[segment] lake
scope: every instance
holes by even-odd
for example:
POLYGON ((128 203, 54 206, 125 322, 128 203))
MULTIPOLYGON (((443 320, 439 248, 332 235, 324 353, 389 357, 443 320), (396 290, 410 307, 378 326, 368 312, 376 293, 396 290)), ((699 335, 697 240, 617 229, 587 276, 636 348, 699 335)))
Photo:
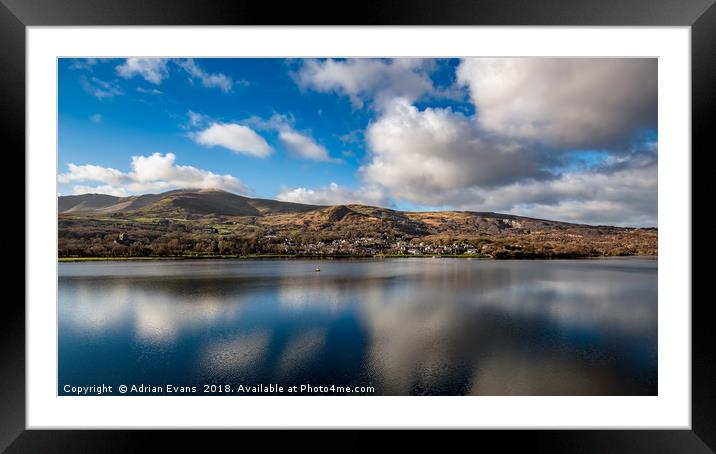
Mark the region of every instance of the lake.
POLYGON ((83 262, 59 263, 58 342, 58 395, 78 393, 81 386, 111 385, 114 395, 119 385, 147 386, 127 395, 172 394, 183 385, 190 395, 265 393, 250 386, 276 386, 267 393, 286 394, 290 386, 312 385, 301 394, 426 395, 657 395, 657 259, 617 259, 502 261, 455 258, 388 258, 319 260, 288 259, 83 262), (317 386, 337 387, 327 392, 317 386))

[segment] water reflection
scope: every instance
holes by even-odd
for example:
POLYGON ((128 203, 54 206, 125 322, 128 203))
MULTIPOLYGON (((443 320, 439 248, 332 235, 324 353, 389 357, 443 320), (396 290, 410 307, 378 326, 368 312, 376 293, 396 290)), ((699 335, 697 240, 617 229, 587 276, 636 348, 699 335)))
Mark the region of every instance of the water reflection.
POLYGON ((622 395, 657 394, 656 320, 657 314, 657 264, 656 260, 494 261, 412 259, 330 261, 321 264, 322 273, 313 272, 316 262, 297 260, 144 262, 132 263, 66 263, 60 265, 59 293, 60 333, 60 383, 87 384, 102 382, 161 384, 166 380, 183 384, 262 383, 344 385, 371 385, 382 395, 442 394, 517 395, 622 395))
POLYGON ((209 380, 215 378, 218 374, 242 376, 250 373, 257 368, 268 352, 269 343, 271 339, 270 332, 266 331, 257 333, 236 336, 232 338, 218 340, 209 344, 201 355, 204 362, 204 370, 209 380))

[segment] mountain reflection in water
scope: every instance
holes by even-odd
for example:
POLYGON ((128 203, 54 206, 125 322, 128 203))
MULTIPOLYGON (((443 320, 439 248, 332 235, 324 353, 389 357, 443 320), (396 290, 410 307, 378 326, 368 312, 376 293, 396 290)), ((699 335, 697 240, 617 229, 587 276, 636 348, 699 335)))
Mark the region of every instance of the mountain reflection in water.
POLYGON ((617 259, 561 261, 486 261, 480 260, 411 258, 374 260, 252 260, 61 263, 59 267, 59 394, 63 394, 62 385, 123 384, 180 385, 277 383, 283 385, 374 386, 376 395, 657 395, 657 260, 648 259, 617 259))

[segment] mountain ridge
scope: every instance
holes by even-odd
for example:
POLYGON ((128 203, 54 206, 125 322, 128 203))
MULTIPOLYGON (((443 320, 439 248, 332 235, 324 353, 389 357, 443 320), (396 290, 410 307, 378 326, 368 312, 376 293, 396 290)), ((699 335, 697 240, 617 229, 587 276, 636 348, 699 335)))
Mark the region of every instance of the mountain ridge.
POLYGON ((111 256, 208 254, 227 255, 260 254, 316 255, 435 254, 467 254, 497 258, 557 258, 618 255, 657 255, 658 229, 581 224, 490 212, 456 211, 403 211, 359 204, 313 205, 247 197, 215 189, 192 190, 180 189, 163 193, 120 197, 103 194, 90 194, 58 197, 59 251, 60 256, 111 256))
POLYGON ((270 199, 250 198, 219 189, 178 189, 156 194, 133 195, 124 197, 114 196, 98 193, 64 196, 58 196, 58 214, 76 213, 93 214, 106 214, 132 211, 145 208, 163 200, 170 199, 180 208, 184 208, 188 213, 197 214, 209 214, 239 216, 244 215, 260 215, 262 210, 255 205, 265 208, 277 203, 284 207, 281 212, 291 211, 291 207, 298 211, 308 211, 317 207, 313 205, 276 201, 270 199), (193 205, 192 200, 200 203, 193 205))
MULTIPOLYGON (((192 189, 177 189, 155 194, 151 193, 121 197, 98 193, 58 196, 58 214, 107 214, 133 211, 172 196, 188 197, 197 194, 205 194, 218 193, 238 200, 242 199, 256 209, 256 204, 264 209, 250 210, 245 214, 236 214, 239 210, 234 209, 229 211, 207 210, 206 206, 198 208, 189 204, 179 206, 186 209, 188 214, 211 214, 221 216, 257 216, 269 214, 303 211, 309 211, 333 207, 337 209, 356 207, 370 208, 398 213, 416 213, 420 214, 439 213, 467 213, 479 216, 496 216, 506 219, 521 219, 573 225, 578 226, 652 229, 656 227, 618 227, 605 224, 590 224, 547 219, 513 214, 487 211, 458 210, 426 211, 406 211, 378 206, 358 204, 345 204, 325 205, 307 204, 296 202, 289 202, 272 199, 247 197, 216 188, 192 189), (113 203, 99 204, 103 200, 113 200, 113 203), (275 206, 282 206, 287 208, 276 210, 275 206)), ((219 208, 214 204, 207 204, 211 208, 219 208)))

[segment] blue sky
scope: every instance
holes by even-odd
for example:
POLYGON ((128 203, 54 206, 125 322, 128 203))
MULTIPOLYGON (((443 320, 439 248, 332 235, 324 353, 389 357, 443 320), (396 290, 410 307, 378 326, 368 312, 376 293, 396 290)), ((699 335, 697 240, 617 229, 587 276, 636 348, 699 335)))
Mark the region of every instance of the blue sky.
POLYGON ((97 192, 123 196, 186 187, 215 187, 250 196, 317 204, 362 203, 405 209, 461 209, 502 212, 583 222, 628 225, 656 225, 656 60, 638 59, 397 59, 130 59, 62 59, 58 60, 59 114, 58 188, 61 195, 97 192))

